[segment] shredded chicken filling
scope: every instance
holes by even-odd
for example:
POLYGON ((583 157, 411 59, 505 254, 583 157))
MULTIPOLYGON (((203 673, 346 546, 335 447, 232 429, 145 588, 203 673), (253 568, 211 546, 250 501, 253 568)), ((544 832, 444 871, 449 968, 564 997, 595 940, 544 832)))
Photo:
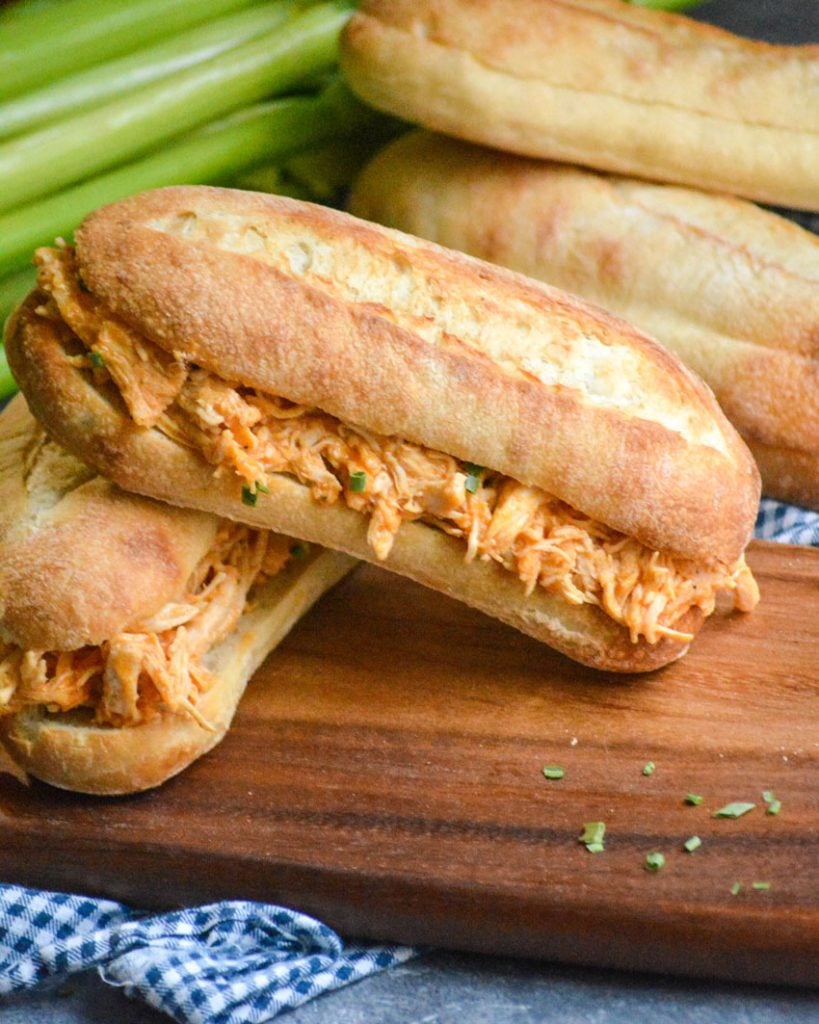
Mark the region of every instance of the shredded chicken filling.
POLYGON ((206 654, 233 631, 246 606, 254 585, 281 571, 288 559, 292 542, 288 538, 235 524, 222 526, 211 549, 196 568, 179 600, 164 605, 155 615, 99 645, 71 651, 35 651, 0 643, 0 713, 13 713, 32 705, 44 706, 51 712, 66 712, 79 708, 92 709, 95 722, 118 727, 138 725, 166 713, 188 715, 208 730, 213 728, 197 707, 200 696, 214 685, 215 677, 203 666, 206 654))
MULTIPOLYGON (((310 488, 313 499, 330 505, 338 501, 369 517, 368 540, 378 559, 386 559, 402 522, 421 520, 465 542, 465 559, 493 560, 520 577, 530 594, 538 585, 574 604, 594 604, 629 631, 632 641, 690 640, 692 635, 674 627, 692 607, 710 615, 720 592, 731 592, 738 608, 751 611, 758 599, 757 586, 743 558, 731 565, 716 561, 704 566, 667 552, 654 551, 578 511, 552 495, 481 467, 469 466, 444 453, 348 425, 321 411, 226 381, 196 367, 184 367, 183 379, 174 376, 175 394, 169 395, 166 366, 155 369, 157 389, 146 396, 145 347, 136 344, 117 349, 117 368, 110 371, 135 421, 157 427, 174 439, 203 453, 219 471, 228 466, 246 481, 251 491, 268 486, 270 474, 288 473, 310 488), (130 358, 132 374, 122 369, 130 358)), ((71 251, 40 250, 40 284, 52 294, 57 313, 93 352, 100 347, 89 328, 89 309, 101 325, 110 318, 102 305, 80 290, 71 251)))

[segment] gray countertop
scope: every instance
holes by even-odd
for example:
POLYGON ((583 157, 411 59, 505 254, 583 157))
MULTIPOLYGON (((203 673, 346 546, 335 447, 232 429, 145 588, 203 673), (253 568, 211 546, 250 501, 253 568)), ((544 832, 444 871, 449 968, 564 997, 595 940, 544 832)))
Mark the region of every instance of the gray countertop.
MULTIPOLYGON (((599 1024, 802 1024, 819 1023, 819 996, 802 991, 646 976, 434 951, 403 965, 316 1000, 284 1016, 292 1024, 486 1024, 534 1024, 540 1022, 599 1024)), ((122 1024, 156 1024, 169 1018, 125 998, 122 993, 103 984, 93 972, 59 985, 48 985, 33 993, 6 1000, 0 1008, 2 1024, 69 1024, 118 1021, 122 1024)), ((784 43, 819 42, 819 0, 714 0, 696 13, 699 18, 749 36, 784 43)))

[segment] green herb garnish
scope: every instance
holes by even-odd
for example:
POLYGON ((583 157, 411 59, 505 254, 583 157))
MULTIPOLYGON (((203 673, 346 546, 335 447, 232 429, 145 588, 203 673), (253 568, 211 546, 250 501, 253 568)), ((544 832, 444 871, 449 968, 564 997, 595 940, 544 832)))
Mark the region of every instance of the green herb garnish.
POLYGON ((701 795, 693 793, 688 793, 685 798, 684 802, 689 805, 696 806, 703 804, 704 799, 701 795))
POLYGON ((542 768, 542 773, 545 778, 551 780, 558 780, 563 778, 565 774, 564 768, 554 765, 547 765, 542 768))
POLYGON ((656 873, 665 865, 665 857, 660 851, 651 851, 646 856, 644 864, 646 870, 656 873))
POLYGON ((606 826, 604 822, 598 821, 585 823, 583 832, 577 841, 585 844, 588 851, 593 853, 602 852, 604 848, 603 842, 606 831, 606 826))
POLYGON ((734 896, 738 895, 742 889, 742 882, 734 882, 730 890, 731 895, 734 896))
POLYGON ((464 467, 466 472, 465 490, 469 493, 475 494, 480 487, 482 475, 485 471, 485 467, 472 463, 466 463, 464 467))
POLYGON ((649 776, 653 774, 656 767, 653 761, 648 761, 644 766, 642 770, 642 776, 649 776))
POLYGON ((778 815, 781 809, 781 801, 777 799, 772 791, 766 791, 762 793, 763 800, 767 803, 766 812, 767 815, 778 815))
POLYGON ((766 891, 770 890, 771 886, 771 882, 761 881, 756 881, 752 883, 751 889, 758 891, 766 891))
POLYGON ((98 369, 103 369, 106 365, 104 357, 98 352, 92 349, 89 353, 89 359, 93 368, 98 369))
POLYGON ((367 483, 367 474, 363 471, 356 471, 352 473, 351 472, 349 480, 350 491, 354 493, 360 493, 365 491, 367 483))
POLYGON ((249 485, 243 485, 242 490, 242 503, 247 506, 252 507, 256 507, 258 500, 258 494, 256 490, 251 488, 249 485))
POLYGON ((683 847, 687 852, 691 853, 701 847, 702 841, 699 836, 694 835, 684 842, 683 847))
POLYGON ((261 482, 257 481, 255 485, 256 490, 258 493, 269 494, 271 493, 269 486, 261 482))
POLYGON ((737 801, 728 804, 713 813, 713 817, 718 818, 723 818, 736 819, 750 812, 756 807, 756 803, 737 801))

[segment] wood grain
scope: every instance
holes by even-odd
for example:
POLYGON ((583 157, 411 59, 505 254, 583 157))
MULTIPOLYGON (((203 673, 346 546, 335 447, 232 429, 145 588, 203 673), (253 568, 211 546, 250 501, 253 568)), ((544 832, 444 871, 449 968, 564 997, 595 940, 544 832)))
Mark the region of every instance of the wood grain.
POLYGON ((607 677, 582 668, 504 626, 399 578, 363 568, 324 599, 259 673, 247 694, 234 728, 221 747, 157 792, 117 801, 82 797, 0 778, 0 876, 6 880, 109 895, 142 905, 169 906, 221 897, 252 897, 299 907, 347 934, 626 968, 760 981, 819 984, 819 727, 819 551, 756 543, 751 558, 764 598, 754 616, 717 615, 683 661, 647 677, 607 677), (604 853, 592 854, 576 841, 584 822, 604 819, 608 828, 604 853), (711 812, 733 799, 757 802, 757 809, 739 820, 717 820, 711 812), (644 855, 655 848, 667 857, 664 870, 652 875, 643 868, 644 855), (761 793, 770 788, 783 803, 779 816, 765 815, 761 793), (546 762, 564 766, 565 779, 548 783, 539 772, 546 762), (696 833, 703 841, 696 853, 683 852, 681 843, 696 833), (702 807, 684 805, 689 790, 704 795, 702 807), (753 881, 770 882, 770 891, 752 891, 753 881), (649 759, 657 765, 650 778, 641 774, 649 759), (735 880, 744 883, 739 896, 729 894, 735 880))

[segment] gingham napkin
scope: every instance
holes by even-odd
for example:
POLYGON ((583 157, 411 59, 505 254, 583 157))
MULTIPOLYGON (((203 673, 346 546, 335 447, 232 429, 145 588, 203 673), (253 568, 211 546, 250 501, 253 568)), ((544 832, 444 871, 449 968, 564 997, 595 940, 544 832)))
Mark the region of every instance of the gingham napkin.
POLYGON ((786 543, 809 546, 819 546, 819 513, 813 512, 777 501, 763 498, 760 505, 754 532, 756 538, 786 543))
POLYGON ((0 885, 0 995, 31 988, 49 977, 65 976, 97 966, 102 979, 185 1024, 251 1024, 271 1020, 277 1013, 417 955, 415 949, 399 946, 345 944, 331 929, 310 917, 278 906, 232 901, 151 916, 116 902, 0 885))

